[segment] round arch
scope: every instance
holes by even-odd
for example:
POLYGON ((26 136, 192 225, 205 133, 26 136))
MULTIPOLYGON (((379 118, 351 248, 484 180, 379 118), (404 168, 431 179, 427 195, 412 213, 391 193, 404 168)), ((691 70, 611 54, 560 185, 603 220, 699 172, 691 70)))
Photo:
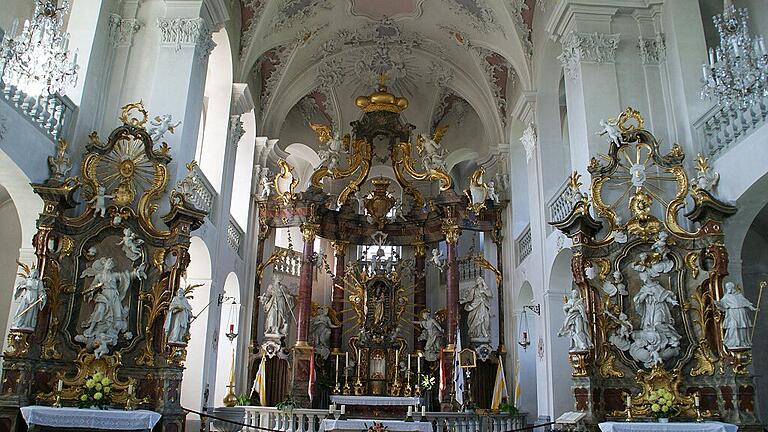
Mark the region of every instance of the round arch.
MULTIPOLYGON (((516 307, 514 314, 516 316, 515 345, 517 352, 517 362, 515 374, 521 390, 517 406, 521 411, 533 414, 538 413, 537 368, 537 343, 540 332, 537 325, 537 318, 531 311, 526 309, 525 305, 531 305, 534 300, 533 288, 529 282, 525 280, 520 289, 515 303, 516 307), (522 342, 523 332, 526 332, 527 339, 530 345, 524 346, 517 342, 522 342)), ((514 382, 516 388, 518 383, 514 382)))
POLYGON ((222 303, 220 307, 219 334, 219 339, 218 348, 216 354, 215 373, 214 398, 213 402, 217 405, 221 403, 227 393, 233 352, 235 353, 234 365, 238 364, 237 354, 237 339, 230 341, 227 335, 240 333, 240 310, 241 306, 240 297, 240 283, 238 277, 234 272, 230 272, 227 276, 224 283, 224 295, 222 303))
POLYGON ((541 398, 539 398, 539 410, 543 406, 549 406, 548 413, 553 419, 559 417, 562 413, 573 410, 574 405, 571 387, 572 383, 571 370, 568 360, 569 342, 568 338, 559 337, 558 333, 563 321, 563 317, 561 309, 563 296, 570 291, 573 286, 573 282, 571 270, 572 250, 567 248, 560 251, 556 256, 550 269, 544 308, 542 312, 542 320, 547 328, 544 338, 546 347, 545 360, 547 372, 547 380, 539 385, 539 394, 543 393, 542 385, 546 386, 549 394, 545 405, 542 404, 541 398))

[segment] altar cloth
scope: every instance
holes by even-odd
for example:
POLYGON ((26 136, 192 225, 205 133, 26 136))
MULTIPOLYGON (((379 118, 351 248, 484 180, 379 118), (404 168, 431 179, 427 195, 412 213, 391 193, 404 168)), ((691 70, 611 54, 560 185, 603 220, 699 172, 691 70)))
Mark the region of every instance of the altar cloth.
POLYGON ((671 422, 667 423, 649 422, 604 422, 599 424, 600 432, 737 432, 738 426, 733 424, 711 421, 713 422, 671 422))
POLYGON ((28 406, 20 408, 24 419, 29 426, 38 426, 70 428, 114 430, 152 430, 161 417, 159 413, 146 410, 136 410, 132 411, 116 410, 83 409, 66 407, 58 408, 43 406, 28 406))
POLYGON ((332 395, 330 398, 331 402, 340 405, 367 405, 371 406, 375 405, 384 406, 413 406, 421 404, 419 397, 405 397, 383 396, 362 396, 340 395, 332 395))
POLYGON ((388 431, 405 432, 433 432, 433 428, 431 423, 427 421, 419 422, 420 421, 409 422, 394 420, 373 420, 353 419, 347 420, 325 419, 320 422, 320 431, 365 431, 375 423, 381 423, 386 426, 388 431))

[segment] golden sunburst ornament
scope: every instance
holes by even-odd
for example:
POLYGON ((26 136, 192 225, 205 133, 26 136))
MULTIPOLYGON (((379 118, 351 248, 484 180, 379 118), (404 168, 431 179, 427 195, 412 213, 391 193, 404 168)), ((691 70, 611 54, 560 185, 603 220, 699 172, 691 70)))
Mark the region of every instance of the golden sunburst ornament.
POLYGON ((144 149, 144 142, 133 136, 128 135, 123 137, 116 143, 111 152, 99 156, 98 160, 94 165, 95 177, 99 184, 112 193, 114 203, 120 206, 126 206, 133 202, 137 190, 145 190, 155 182, 155 164, 149 160, 144 149))

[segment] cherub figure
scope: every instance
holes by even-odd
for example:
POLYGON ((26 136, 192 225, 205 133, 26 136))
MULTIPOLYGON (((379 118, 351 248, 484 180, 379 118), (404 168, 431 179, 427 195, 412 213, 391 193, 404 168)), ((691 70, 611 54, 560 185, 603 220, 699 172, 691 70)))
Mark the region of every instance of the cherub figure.
POLYGON ((495 183, 494 181, 489 181, 487 184, 487 192, 488 198, 492 200, 494 203, 498 203, 500 200, 498 193, 496 192, 495 183))
POLYGON ((608 135, 608 142, 620 146, 622 142, 621 132, 619 131, 617 122, 614 120, 608 119, 610 120, 600 120, 600 124, 601 130, 595 133, 600 136, 608 135))
POLYGON ((157 116, 150 122, 151 126, 148 131, 154 144, 157 143, 163 138, 165 134, 169 132, 173 134, 176 128, 181 125, 181 121, 173 123, 172 116, 171 114, 166 114, 161 116, 157 116))
POLYGON ((106 217, 107 213, 107 200, 114 198, 114 195, 110 195, 106 194, 106 190, 104 186, 98 186, 95 195, 89 200, 85 202, 92 204, 95 210, 94 212, 94 216, 106 217))
POLYGON ((443 252, 436 248, 432 250, 432 256, 429 260, 431 264, 435 266, 441 273, 445 268, 446 264, 443 259, 443 252))
POLYGON ((333 170, 338 166, 343 145, 343 142, 338 132, 336 132, 333 137, 333 138, 328 141, 326 149, 320 151, 319 156, 321 160, 321 165, 328 163, 327 165, 328 170, 333 170))
POLYGON ((144 240, 139 238, 130 228, 124 228, 123 232, 123 236, 121 240, 116 245, 122 245, 122 249, 128 259, 135 261, 142 256, 141 246, 144 242, 144 240))
POLYGON ((614 296, 617 294, 623 295, 628 295, 628 290, 627 292, 626 285, 621 281, 623 280, 621 272, 615 270, 612 275, 613 280, 606 279, 602 287, 604 292, 609 296, 614 296))
POLYGON ((260 198, 261 200, 265 200, 269 198, 272 192, 273 185, 269 178, 269 168, 264 168, 261 172, 259 183, 261 187, 260 198))

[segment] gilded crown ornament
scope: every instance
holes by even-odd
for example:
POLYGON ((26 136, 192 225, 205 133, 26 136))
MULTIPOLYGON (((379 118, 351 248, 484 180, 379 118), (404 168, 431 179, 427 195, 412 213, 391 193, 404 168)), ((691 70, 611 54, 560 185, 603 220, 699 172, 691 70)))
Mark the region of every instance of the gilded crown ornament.
POLYGON ((383 72, 379 76, 379 85, 376 91, 368 96, 360 96, 356 98, 355 103, 361 110, 367 113, 381 111, 385 111, 395 113, 400 113, 408 107, 408 100, 405 98, 397 97, 389 92, 385 83, 388 78, 383 72))

